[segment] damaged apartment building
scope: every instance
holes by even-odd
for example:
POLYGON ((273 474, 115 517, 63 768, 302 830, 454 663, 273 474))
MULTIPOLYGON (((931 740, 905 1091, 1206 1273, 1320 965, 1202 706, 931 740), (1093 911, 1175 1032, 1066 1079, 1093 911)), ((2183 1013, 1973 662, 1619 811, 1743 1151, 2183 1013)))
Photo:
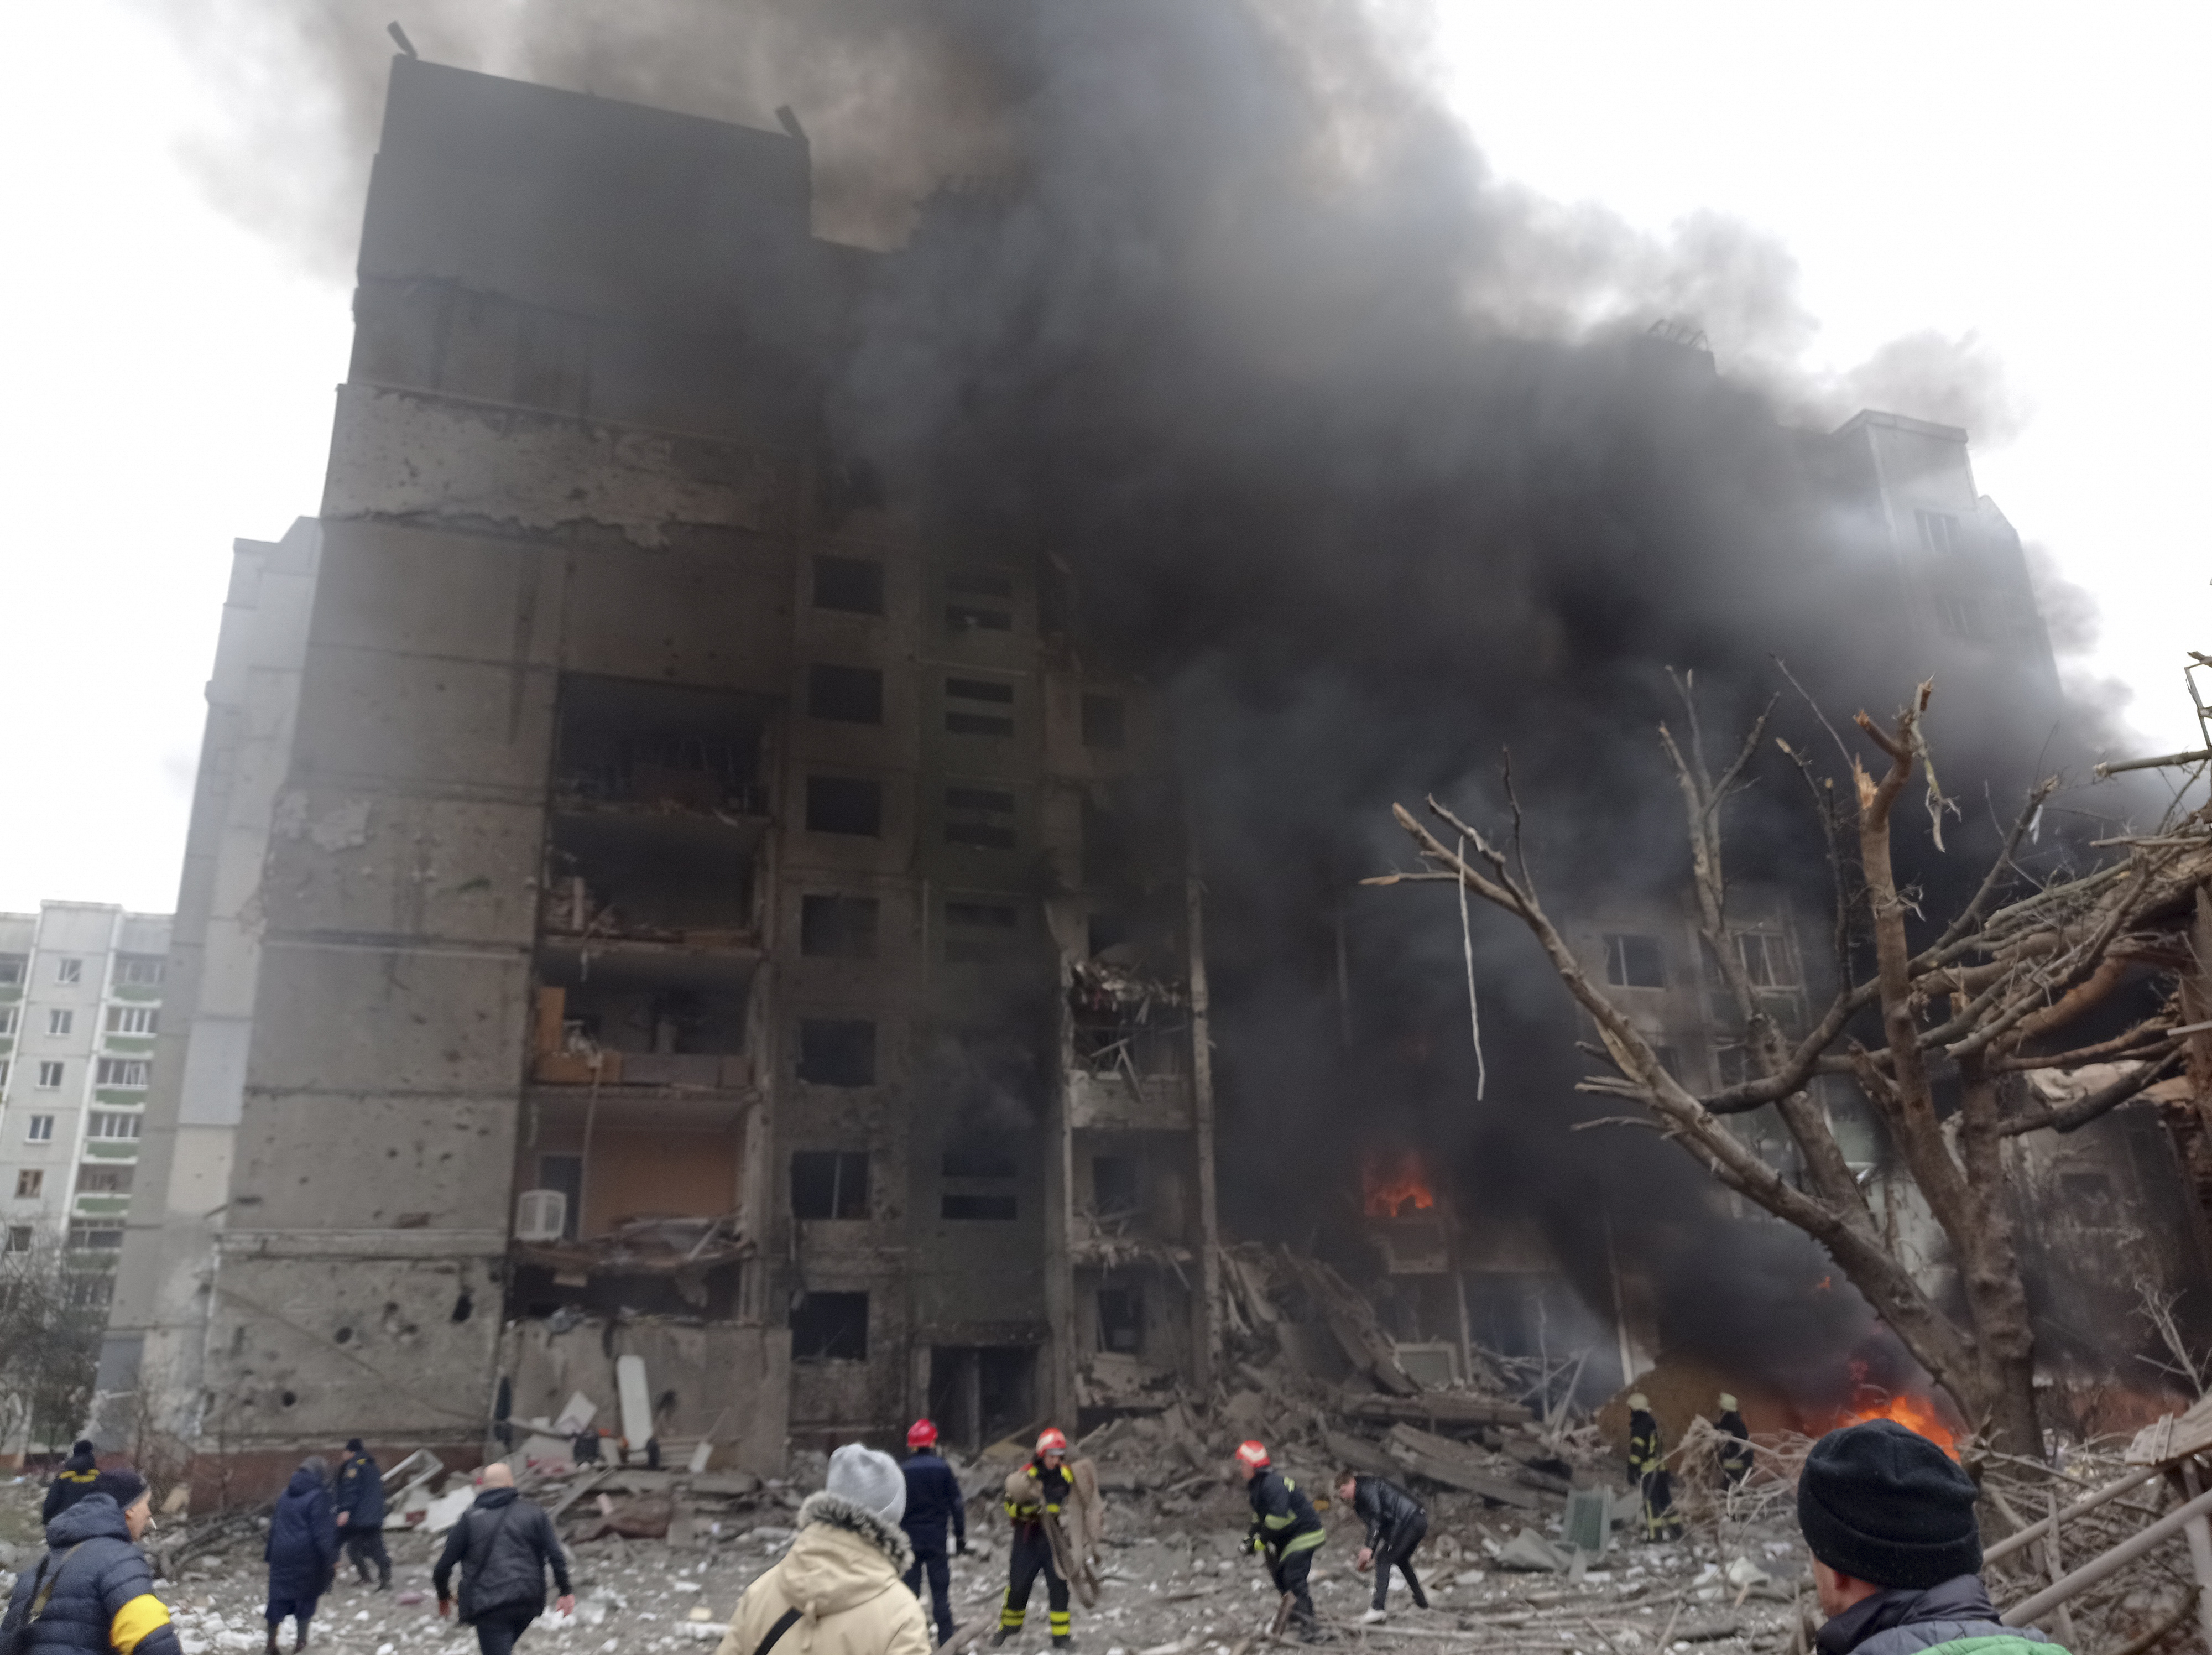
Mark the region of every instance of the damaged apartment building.
POLYGON ((780 1469, 787 1445, 842 1439, 927 1411, 961 1444, 1207 1379, 1215 1341, 1211 1110, 1198 904, 1146 697, 1078 651, 1037 573, 933 541, 868 468, 826 447, 818 400, 876 255, 813 238, 805 132, 757 131, 398 58, 361 243, 351 371, 339 391, 323 510, 275 544, 239 543, 221 637, 139 1174, 99 1389, 149 1396, 205 1461, 265 1482, 308 1444, 477 1446, 500 1420, 551 1416, 581 1390, 612 1420, 617 1358, 641 1357, 663 1447, 713 1439, 720 1464, 780 1469))

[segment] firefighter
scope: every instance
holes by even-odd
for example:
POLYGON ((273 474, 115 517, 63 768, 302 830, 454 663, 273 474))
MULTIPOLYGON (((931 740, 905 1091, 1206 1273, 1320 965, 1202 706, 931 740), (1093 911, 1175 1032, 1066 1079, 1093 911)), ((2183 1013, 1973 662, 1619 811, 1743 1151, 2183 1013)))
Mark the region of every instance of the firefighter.
POLYGON ((1030 1591, 1040 1571, 1045 1578, 1052 1644, 1056 1651, 1072 1647, 1069 1585, 1054 1563, 1050 1537, 1044 1524, 1048 1514, 1057 1518, 1075 1492, 1066 1465, 1068 1443, 1063 1432, 1049 1427, 1038 1437, 1031 1462, 1007 1479, 1004 1506, 1012 1523, 1009 1583, 1002 1603, 1000 1623, 991 1641, 994 1646, 1003 1645, 1024 1628, 1030 1591))
POLYGON ((1743 1484, 1753 1468, 1754 1450, 1744 1420, 1739 1410, 1737 1397, 1723 1392, 1718 1397, 1720 1412, 1713 1422, 1719 1440, 1721 1472, 1724 1488, 1733 1489, 1743 1484))
POLYGON ((1638 1484, 1646 1542, 1670 1541, 1680 1536, 1680 1519, 1672 1512, 1671 1476, 1666 1467, 1664 1451, 1657 1423, 1650 1410, 1649 1398, 1639 1391, 1627 1398, 1631 1411, 1628 1460, 1629 1476, 1638 1484))
POLYGON ((1321 1634, 1308 1584, 1315 1553, 1323 1542, 1326 1533, 1309 1496, 1272 1467, 1267 1447, 1257 1440, 1247 1440, 1236 1450, 1236 1464, 1246 1482, 1253 1518, 1247 1542, 1247 1549, 1263 1556, 1278 1591, 1293 1598, 1291 1619, 1303 1642, 1320 1642, 1321 1634))

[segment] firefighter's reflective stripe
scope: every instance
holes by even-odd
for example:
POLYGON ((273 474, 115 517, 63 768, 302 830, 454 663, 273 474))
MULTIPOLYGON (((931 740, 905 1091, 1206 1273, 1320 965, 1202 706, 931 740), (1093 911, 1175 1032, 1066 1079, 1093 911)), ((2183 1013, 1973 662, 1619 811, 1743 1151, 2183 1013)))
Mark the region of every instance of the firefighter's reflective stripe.
POLYGON ((1323 1544, 1326 1537, 1325 1530, 1316 1530, 1294 1536, 1280 1547, 1278 1557, 1285 1557, 1317 1548, 1323 1544))
POLYGON ((1051 1636, 1056 1641, 1062 1641, 1069 1638, 1071 1632, 1071 1615, 1069 1611, 1059 1610, 1048 1610, 1048 1622, 1051 1636))
POLYGON ((165 1605, 151 1594, 143 1594, 125 1603, 112 1619, 109 1634, 110 1646, 119 1655, 131 1655, 142 1640, 171 1623, 171 1617, 165 1605))
POLYGON ((1025 1625, 1026 1608, 1013 1608, 1006 1605, 1006 1599, 1011 1593, 1011 1587, 1002 1593, 1002 1606, 1000 1622, 1001 1628, 1011 1631, 1018 1631, 1025 1625))

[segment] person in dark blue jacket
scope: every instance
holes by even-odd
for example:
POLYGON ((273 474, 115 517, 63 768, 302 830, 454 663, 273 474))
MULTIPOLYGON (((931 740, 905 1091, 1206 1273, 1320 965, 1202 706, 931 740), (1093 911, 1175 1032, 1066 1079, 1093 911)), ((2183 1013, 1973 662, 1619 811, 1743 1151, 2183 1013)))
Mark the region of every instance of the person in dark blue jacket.
POLYGON ((948 1524, 958 1553, 965 1555, 964 1499, 955 1473, 935 1451, 939 1433, 931 1420, 918 1420, 907 1433, 910 1455, 903 1465, 907 1497, 902 1525, 913 1546, 914 1563, 905 1574, 905 1585, 919 1599, 922 1574, 927 1571, 939 1645, 950 1640, 955 1629, 950 1600, 950 1574, 946 1542, 948 1524))
POLYGON ((389 1590, 392 1564, 382 1536, 386 1508, 380 1469, 375 1459, 365 1451, 361 1438, 349 1439, 339 1471, 336 1500, 336 1521, 345 1553, 356 1567, 362 1585, 370 1585, 370 1563, 377 1567, 377 1590, 389 1590))
POLYGON ((154 1596, 149 1564, 135 1542, 151 1524, 151 1495, 145 1481, 126 1468, 107 1471, 46 1525, 47 1556, 20 1574, 1 1628, 10 1634, 22 1628, 26 1655, 182 1655, 167 1608, 154 1596))
POLYGON ((296 1624, 295 1653, 307 1648, 310 1622, 319 1599, 332 1581, 340 1545, 326 1483, 327 1463, 318 1455, 303 1462, 275 1505, 264 1552, 269 1568, 269 1598, 265 1612, 268 1631, 267 1655, 277 1655, 277 1631, 283 1619, 293 1618, 296 1624))
POLYGON ((81 1439, 75 1443, 71 1452, 46 1494, 40 1522, 48 1524, 75 1502, 90 1493, 98 1475, 94 1445, 89 1439, 81 1439))

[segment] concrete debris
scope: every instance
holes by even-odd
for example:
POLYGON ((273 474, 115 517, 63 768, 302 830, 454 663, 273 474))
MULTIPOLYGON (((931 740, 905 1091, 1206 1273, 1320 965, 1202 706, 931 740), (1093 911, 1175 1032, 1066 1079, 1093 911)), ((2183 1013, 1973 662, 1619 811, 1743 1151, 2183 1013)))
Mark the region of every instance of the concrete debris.
POLYGON ((1501 1569, 1530 1572, 1567 1573, 1573 1560, 1571 1555, 1550 1542, 1525 1525, 1507 1542, 1495 1549, 1493 1559, 1501 1569))

